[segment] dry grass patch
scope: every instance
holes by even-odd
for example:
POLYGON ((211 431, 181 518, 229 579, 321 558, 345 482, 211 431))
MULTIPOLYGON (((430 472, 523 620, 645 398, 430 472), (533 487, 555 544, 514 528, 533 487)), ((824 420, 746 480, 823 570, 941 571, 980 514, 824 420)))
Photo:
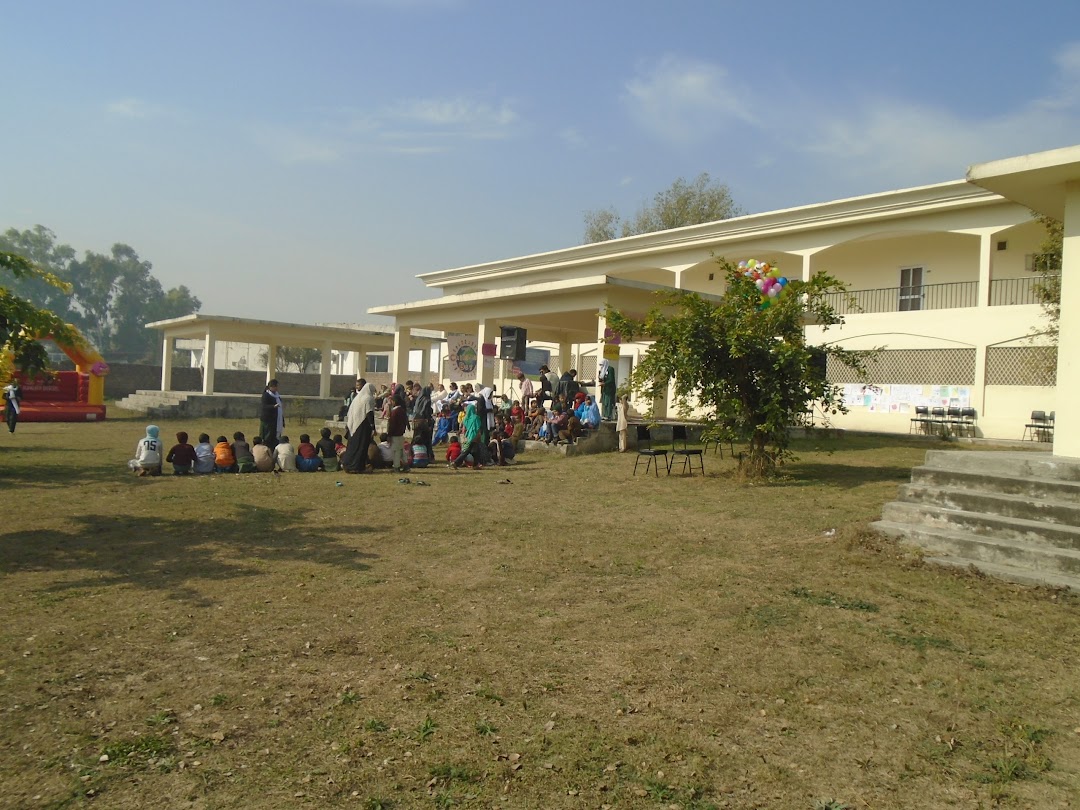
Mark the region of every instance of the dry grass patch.
MULTIPOLYGON (((2 663, 0 772, 5 800, 18 807, 264 807, 763 808, 1066 807, 1077 795, 1080 742, 1077 696, 1077 602, 1070 596, 944 573, 866 531, 928 446, 899 439, 856 438, 802 442, 787 481, 757 488, 735 485, 732 461, 706 457, 707 477, 631 477, 632 458, 615 454, 575 459, 531 456, 509 470, 417 472, 430 487, 398 484, 398 475, 304 475, 137 479, 123 468, 143 423, 119 420, 100 425, 24 425, 0 446, 2 663)), ((162 423, 163 435, 205 429, 200 425, 162 423)), ((219 422, 214 435, 255 425, 219 422)))

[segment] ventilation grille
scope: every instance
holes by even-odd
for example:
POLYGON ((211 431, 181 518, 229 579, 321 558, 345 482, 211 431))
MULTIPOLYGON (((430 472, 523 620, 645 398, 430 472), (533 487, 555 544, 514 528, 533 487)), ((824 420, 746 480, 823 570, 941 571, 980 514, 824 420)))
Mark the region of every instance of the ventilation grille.
MULTIPOLYGON (((975 385, 975 349, 928 349, 886 350, 867 362, 867 382, 879 384, 932 385, 975 385)), ((827 378, 833 384, 857 383, 863 382, 854 371, 833 357, 828 357, 827 378)))

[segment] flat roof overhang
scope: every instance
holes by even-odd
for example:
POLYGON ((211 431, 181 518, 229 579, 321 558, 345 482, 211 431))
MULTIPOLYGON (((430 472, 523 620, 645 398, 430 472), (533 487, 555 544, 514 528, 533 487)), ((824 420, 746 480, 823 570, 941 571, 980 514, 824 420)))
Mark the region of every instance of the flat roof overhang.
MULTIPOLYGON (((448 333, 475 333, 479 320, 494 320, 498 325, 525 327, 531 341, 585 343, 597 341, 597 317, 609 306, 632 317, 640 317, 661 303, 659 294, 680 292, 672 287, 600 276, 452 295, 400 304, 369 308, 368 313, 395 317, 397 325, 439 330, 448 333)), ((720 300, 715 296, 701 295, 707 299, 720 300)))
POLYGON ((1027 207, 1031 210, 1064 221, 1066 192, 1070 184, 1080 183, 1080 145, 974 165, 967 172, 968 181, 1027 207))
MULTIPOLYGON (((352 351, 392 351, 394 347, 394 329, 382 330, 310 325, 223 316, 193 314, 187 316, 148 323, 146 327, 162 331, 167 338, 205 339, 208 331, 212 333, 214 340, 283 346, 318 348, 329 342, 333 349, 352 351)), ((411 342, 413 348, 425 348, 441 337, 436 335, 424 336, 413 335, 411 342)))

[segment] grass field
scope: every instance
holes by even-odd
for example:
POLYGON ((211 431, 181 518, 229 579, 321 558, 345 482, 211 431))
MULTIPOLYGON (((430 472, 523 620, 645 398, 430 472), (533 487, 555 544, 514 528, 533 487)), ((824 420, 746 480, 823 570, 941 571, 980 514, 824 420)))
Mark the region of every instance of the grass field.
MULTIPOLYGON (((145 423, 121 418, 99 425, 21 425, 15 436, 0 434, 0 610, 0 804, 6 807, 209 808, 802 808, 1075 807, 1080 793, 1080 603, 1068 595, 942 572, 867 531, 929 446, 896 438, 805 440, 781 483, 748 488, 732 482, 733 462, 706 457, 707 478, 632 476, 633 456, 613 454, 569 459, 525 454, 514 468, 456 472, 440 467, 410 476, 430 486, 399 485, 397 475, 264 475, 139 479, 124 468, 145 423)), ((256 425, 222 421, 200 425, 160 422, 167 446, 175 431, 226 433, 256 425)))

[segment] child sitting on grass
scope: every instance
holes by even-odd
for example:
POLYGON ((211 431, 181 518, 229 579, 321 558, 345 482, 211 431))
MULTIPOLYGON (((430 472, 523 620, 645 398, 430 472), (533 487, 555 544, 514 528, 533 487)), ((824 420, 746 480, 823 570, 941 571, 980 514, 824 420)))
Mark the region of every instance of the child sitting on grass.
POLYGON ((257 436, 253 439, 252 451, 255 467, 257 472, 272 472, 274 468, 274 458, 273 451, 263 443, 261 437, 257 436))
POLYGON ((194 465, 194 472, 197 474, 209 474, 214 472, 215 458, 214 448, 210 441, 209 434, 203 433, 199 437, 199 443, 195 448, 196 459, 194 465))
POLYGON ((256 471, 255 461, 253 453, 244 436, 243 432, 237 431, 233 436, 232 450, 236 461, 237 471, 241 473, 247 473, 256 471))
POLYGON ((449 436, 449 445, 448 445, 445 457, 449 467, 458 459, 461 454, 462 448, 458 436, 455 434, 449 436))
POLYGON ((137 444, 134 458, 128 462, 129 468, 134 471, 141 477, 160 475, 162 466, 162 444, 159 438, 159 428, 153 424, 146 427, 146 434, 137 444))
POLYGON ((316 447, 321 457, 323 469, 330 472, 337 472, 339 468, 338 457, 335 443, 331 438, 331 432, 329 428, 325 427, 320 430, 321 439, 316 443, 316 447))
POLYGON ((177 444, 170 449, 165 460, 173 465, 173 475, 179 475, 192 474, 196 458, 195 448, 188 443, 188 434, 182 430, 176 434, 177 444))
POLYGON ((214 448, 215 466, 215 473, 233 473, 237 472, 236 459, 232 447, 225 436, 218 436, 216 444, 214 448))
POLYGON ((296 457, 296 469, 300 472, 312 472, 322 470, 322 465, 315 447, 311 442, 308 434, 301 434, 296 457))
POLYGON ((289 440, 288 436, 283 435, 279 437, 279 442, 274 450, 275 468, 283 472, 296 471, 296 453, 289 440))

